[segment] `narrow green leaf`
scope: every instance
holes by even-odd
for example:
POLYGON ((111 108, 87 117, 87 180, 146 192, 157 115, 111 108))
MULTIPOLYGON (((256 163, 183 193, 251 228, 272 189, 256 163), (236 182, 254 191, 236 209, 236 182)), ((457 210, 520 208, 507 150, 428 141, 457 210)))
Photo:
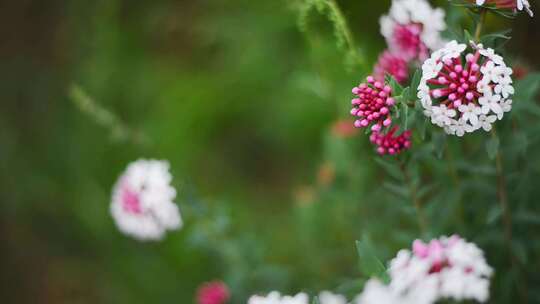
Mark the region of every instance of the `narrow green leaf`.
POLYGON ((360 270, 367 278, 373 277, 377 277, 386 281, 388 280, 388 274, 386 273, 386 269, 382 262, 377 258, 375 250, 371 240, 368 235, 364 235, 361 241, 356 241, 357 252, 359 257, 360 270))
POLYGON ((497 156, 499 149, 500 145, 500 141, 498 137, 497 136, 493 136, 486 141, 486 148, 488 155, 488 156, 492 161, 497 156))

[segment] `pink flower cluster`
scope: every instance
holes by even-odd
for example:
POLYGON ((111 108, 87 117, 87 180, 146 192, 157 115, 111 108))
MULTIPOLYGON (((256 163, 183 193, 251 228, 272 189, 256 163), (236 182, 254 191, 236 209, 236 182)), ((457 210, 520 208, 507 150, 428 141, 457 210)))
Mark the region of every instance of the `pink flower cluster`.
POLYGON ((352 93, 358 97, 352 100, 352 107, 351 114, 357 117, 354 123, 355 127, 360 128, 365 128, 370 127, 372 133, 370 137, 370 141, 377 146, 377 152, 382 155, 386 154, 395 155, 406 149, 410 148, 411 144, 411 132, 407 131, 397 135, 399 130, 398 126, 391 127, 392 124, 391 111, 395 105, 395 101, 392 97, 392 88, 382 82, 378 81, 372 76, 367 76, 367 81, 352 89, 352 93), (391 128, 390 132, 383 132, 383 128, 391 128))
POLYGON ((395 135, 399 128, 395 127, 386 134, 376 131, 371 134, 370 139, 371 143, 377 146, 377 152, 381 155, 389 154, 392 155, 396 155, 402 151, 410 148, 412 144, 411 139, 412 135, 411 131, 406 131, 399 135, 395 135))
POLYGON ((367 83, 362 83, 357 87, 353 88, 352 93, 358 96, 352 100, 353 109, 351 110, 351 114, 358 117, 354 124, 358 128, 364 128, 370 126, 373 131, 381 131, 381 125, 388 127, 392 122, 390 115, 390 107, 394 106, 395 101, 391 96, 392 90, 390 86, 385 85, 381 82, 375 81, 374 77, 370 76, 367 79, 367 83))
POLYGON ((198 288, 197 295, 197 304, 224 304, 228 301, 230 297, 230 293, 228 288, 222 281, 218 281, 211 282, 205 283, 198 288))

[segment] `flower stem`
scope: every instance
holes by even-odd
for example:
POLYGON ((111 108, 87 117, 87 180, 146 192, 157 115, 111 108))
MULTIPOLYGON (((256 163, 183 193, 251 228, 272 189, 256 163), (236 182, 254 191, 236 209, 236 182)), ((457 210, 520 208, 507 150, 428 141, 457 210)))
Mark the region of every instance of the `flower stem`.
POLYGON ((407 170, 404 162, 400 161, 400 168, 404 178, 406 184, 407 184, 413 205, 416 211, 417 219, 419 228, 422 235, 426 235, 428 224, 427 226, 427 221, 423 212, 422 208, 422 204, 417 194, 417 190, 413 183, 407 170))
MULTIPOLYGON (((504 170, 502 156, 500 150, 496 154, 495 160, 498 184, 497 195, 502 214, 502 221, 504 232, 505 243, 507 248, 511 267, 516 273, 519 273, 519 262, 512 248, 513 231, 512 227, 513 225, 511 211, 509 207, 506 178, 504 174, 504 170)), ((516 284, 522 303, 527 303, 527 288, 524 284, 524 282, 517 282, 516 284)), ((496 129, 493 127, 491 134, 493 138, 497 137, 496 129)))
POLYGON ((481 33, 483 28, 483 25, 485 21, 487 13, 487 11, 485 8, 481 8, 480 11, 480 18, 478 23, 476 27, 475 34, 474 38, 476 42, 480 42, 481 33))

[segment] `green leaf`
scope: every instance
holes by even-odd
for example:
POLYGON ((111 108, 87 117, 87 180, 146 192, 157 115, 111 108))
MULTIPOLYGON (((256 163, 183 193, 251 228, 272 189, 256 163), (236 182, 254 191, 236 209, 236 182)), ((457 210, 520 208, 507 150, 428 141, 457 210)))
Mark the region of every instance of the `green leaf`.
POLYGON ((414 101, 417 100, 417 92, 419 84, 420 84, 421 78, 422 73, 420 69, 417 69, 414 74, 411 81, 410 86, 409 94, 408 98, 410 101, 414 101))
POLYGON ((486 143, 486 148, 488 155, 488 156, 492 161, 496 157, 499 151, 500 143, 500 141, 498 137, 497 136, 493 136, 487 140, 486 143))
POLYGON ((312 304, 320 304, 320 302, 317 296, 315 296, 312 301, 312 304))
POLYGON ((389 175, 398 180, 403 180, 403 174, 400 169, 398 164, 394 162, 393 164, 390 160, 384 159, 380 157, 375 157, 375 162, 379 164, 389 175))
POLYGON ((392 95, 395 96, 401 96, 404 88, 398 83, 394 77, 388 74, 387 74, 385 78, 385 82, 392 88, 392 95))
POLYGON ((437 133, 433 133, 433 140, 434 150, 436 154, 436 156, 440 159, 442 158, 444 151, 446 147, 446 143, 447 137, 445 133, 443 132, 435 132, 437 133))
POLYGON ((489 225, 491 225, 497 222, 501 216, 502 215, 502 211, 500 207, 498 206, 494 206, 489 210, 487 215, 486 222, 489 225))
POLYGON ((360 270, 367 278, 373 277, 377 277, 381 279, 386 282, 389 280, 388 274, 386 273, 386 269, 382 262, 377 258, 376 252, 373 245, 371 240, 368 235, 364 235, 361 241, 356 241, 357 252, 359 257, 360 270))

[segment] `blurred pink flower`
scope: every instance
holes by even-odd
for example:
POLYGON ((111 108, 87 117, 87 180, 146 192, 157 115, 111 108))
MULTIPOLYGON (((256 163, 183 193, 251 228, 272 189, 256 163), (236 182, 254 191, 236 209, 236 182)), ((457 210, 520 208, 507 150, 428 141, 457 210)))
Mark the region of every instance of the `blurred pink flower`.
POLYGON ((402 57, 395 54, 387 50, 380 55, 377 63, 374 68, 374 76, 376 80, 380 81, 384 81, 386 74, 388 74, 394 77, 398 83, 403 84, 406 82, 409 76, 408 64, 406 60, 402 57))
POLYGON ((227 302, 230 297, 230 293, 228 288, 223 282, 219 281, 212 281, 214 282, 209 282, 202 284, 199 288, 197 292, 197 304, 223 304, 227 302))

